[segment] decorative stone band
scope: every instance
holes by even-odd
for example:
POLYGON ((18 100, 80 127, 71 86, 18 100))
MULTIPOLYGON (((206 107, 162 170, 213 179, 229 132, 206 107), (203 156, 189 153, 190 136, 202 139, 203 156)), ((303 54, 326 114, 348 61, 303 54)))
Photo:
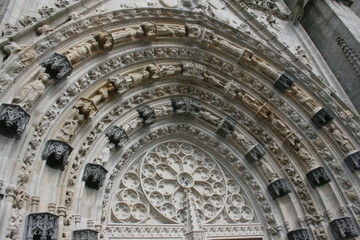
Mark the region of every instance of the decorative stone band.
POLYGON ((65 142, 60 140, 56 140, 52 139, 53 140, 48 140, 45 146, 42 157, 43 160, 46 160, 46 164, 50 167, 55 169, 59 169, 63 171, 68 162, 67 160, 69 156, 73 149, 69 144, 65 142))
POLYGON ((291 86, 294 82, 294 80, 287 74, 285 73, 284 72, 274 84, 273 86, 278 90, 283 93, 284 93, 288 90, 290 90, 291 86))
POLYGON ((154 111, 150 106, 146 105, 144 106, 137 109, 137 110, 140 116, 143 120, 143 124, 144 126, 148 126, 154 123, 156 120, 155 112, 154 111))
POLYGON ((30 117, 30 115, 23 109, 20 106, 12 104, 5 104, 5 103, 0 106, 0 126, 1 134, 9 137, 16 136, 16 139, 20 139, 20 138, 26 127, 29 121, 30 117))
POLYGON ((353 153, 345 158, 345 162, 349 168, 351 172, 354 172, 360 170, 360 151, 356 151, 358 152, 353 153))
POLYGON ((287 233, 288 240, 310 240, 310 239, 307 229, 296 229, 298 230, 294 230, 287 233))
POLYGON ((94 230, 90 229, 83 229, 81 230, 77 230, 73 231, 73 239, 76 240, 98 240, 98 232, 94 230))
POLYGON ((113 126, 106 134, 109 140, 109 142, 115 145, 116 150, 118 150, 129 140, 128 135, 127 135, 125 130, 117 126, 113 126))
POLYGON ((262 145, 257 144, 252 148, 245 154, 245 158, 251 163, 259 160, 265 155, 265 151, 264 150, 261 146, 262 145))
POLYGON ((52 79, 58 80, 62 80, 69 76, 72 73, 73 67, 72 65, 66 56, 56 53, 55 53, 49 57, 39 64, 47 69, 44 71, 49 74, 52 79))
POLYGON ((217 132, 221 137, 225 138, 233 133, 235 129, 235 125, 237 124, 237 121, 232 118, 228 116, 226 116, 222 122, 217 132))
POLYGON ((312 187, 314 188, 325 185, 326 184, 331 181, 328 174, 325 169, 326 168, 320 167, 318 167, 308 172, 306 175, 312 187))
POLYGON ((334 237, 336 240, 347 239, 358 236, 358 234, 352 221, 350 217, 345 217, 337 219, 336 219, 330 222, 330 227, 334 236, 334 237))
POLYGON ((178 97, 176 98, 172 98, 171 100, 173 111, 174 117, 183 116, 193 119, 199 116, 199 112, 201 108, 202 104, 198 101, 194 99, 178 97))
POLYGON ((324 108, 323 108, 319 110, 319 111, 315 113, 311 119, 311 120, 315 125, 317 128, 321 128, 330 122, 333 118, 332 114, 327 110, 324 108))
POLYGON ((287 194, 291 192, 291 191, 285 179, 281 178, 269 184, 267 188, 268 188, 270 194, 273 199, 280 198, 287 195, 287 194))
POLYGON ((89 188, 98 190, 101 186, 102 188, 107 172, 108 172, 105 168, 100 165, 96 164, 88 163, 85 168, 84 174, 82 180, 85 181, 85 186, 87 186, 89 188))
POLYGON ((45 212, 43 213, 33 213, 29 214, 26 227, 26 235, 25 240, 42 239, 46 239, 57 240, 58 222, 58 216, 50 213, 45 212))

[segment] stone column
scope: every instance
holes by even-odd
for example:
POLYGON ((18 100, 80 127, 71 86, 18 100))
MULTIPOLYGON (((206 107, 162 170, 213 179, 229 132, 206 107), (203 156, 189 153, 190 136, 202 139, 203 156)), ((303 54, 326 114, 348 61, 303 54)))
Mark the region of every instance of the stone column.
POLYGON ((62 239, 62 235, 64 228, 63 230, 64 226, 64 221, 66 214, 66 207, 64 206, 59 206, 57 209, 57 213, 59 217, 58 226, 58 236, 57 234, 58 239, 62 239))
POLYGON ((6 190, 6 192, 4 200, 6 201, 3 208, 1 217, 0 222, 0 239, 5 239, 9 222, 10 216, 11 218, 12 208, 17 194, 17 190, 15 186, 9 186, 6 190))
POLYGON ((31 211, 32 213, 37 212, 39 211, 38 206, 39 208, 40 197, 38 196, 32 196, 31 201, 31 211))

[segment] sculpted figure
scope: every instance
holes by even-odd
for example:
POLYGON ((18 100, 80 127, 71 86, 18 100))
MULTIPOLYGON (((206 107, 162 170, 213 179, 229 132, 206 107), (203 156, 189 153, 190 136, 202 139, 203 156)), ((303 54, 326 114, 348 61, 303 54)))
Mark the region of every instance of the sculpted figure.
POLYGON ((309 152, 303 145, 300 139, 300 141, 296 141, 294 146, 293 146, 296 153, 298 155, 299 159, 304 161, 309 167, 311 170, 315 165, 315 160, 314 158, 309 152))
POLYGON ((95 160, 94 158, 94 163, 97 164, 104 166, 109 160, 111 156, 111 152, 115 147, 116 146, 112 143, 108 143, 103 149, 99 155, 95 160))
POLYGON ((205 111, 200 111, 201 115, 202 118, 207 121, 216 126, 220 123, 220 118, 219 118, 215 116, 209 112, 205 111))
POLYGON ((285 122, 280 119, 274 114, 271 112, 269 112, 268 115, 268 119, 273 127, 276 129, 278 134, 284 137, 288 136, 292 131, 290 129, 285 123, 285 122))
POLYGON ((260 108, 262 105, 262 103, 258 100, 253 97, 244 91, 239 91, 237 94, 237 95, 241 100, 248 108, 254 112, 258 112, 260 108))
POLYGON ((306 109, 307 110, 311 113, 316 110, 319 106, 318 105, 308 94, 295 84, 292 84, 291 89, 290 87, 289 93, 297 99, 306 109))
POLYGON ((218 39, 216 36, 213 41, 214 45, 217 46, 226 52, 231 54, 235 56, 236 58, 240 58, 243 54, 244 53, 244 49, 241 48, 233 45, 227 41, 226 40, 218 39))
POLYGON ((278 178, 278 176, 271 167, 268 162, 262 159, 262 160, 259 161, 259 165, 264 175, 264 176, 269 183, 273 181, 274 179, 278 178))
POLYGON ((73 117, 73 119, 69 120, 66 121, 60 131, 57 137, 57 138, 69 143, 71 143, 72 140, 78 128, 84 119, 84 115, 76 113, 73 117))
POLYGON ((114 44, 114 40, 111 33, 106 31, 102 31, 97 33, 94 35, 94 38, 98 44, 98 45, 101 50, 108 51, 112 50, 114 44))
POLYGON ((354 148, 351 143, 349 139, 340 129, 336 127, 334 123, 330 123, 328 127, 327 128, 329 132, 331 132, 333 137, 337 143, 340 147, 342 151, 347 152, 351 152, 349 151, 354 150, 354 148))
POLYGON ((236 133, 235 136, 236 141, 237 141, 244 151, 247 151, 252 145, 252 143, 250 141, 246 140, 244 136, 242 134, 236 133))
POLYGON ((31 82, 24 86, 24 87, 20 92, 18 96, 14 97, 12 102, 21 106, 24 110, 28 110, 33 104, 40 96, 45 90, 45 86, 46 82, 50 79, 50 75, 42 72, 38 75, 37 79, 31 82))
POLYGON ((94 96, 90 99, 96 104, 97 104, 101 101, 102 101, 107 98, 108 98, 109 94, 110 91, 111 93, 114 89, 114 86, 110 83, 106 85, 98 90, 95 96, 94 96))
POLYGON ((92 39, 82 43, 72 48, 63 54, 69 59, 69 60, 73 65, 89 57, 95 52, 98 50, 98 43, 92 39))

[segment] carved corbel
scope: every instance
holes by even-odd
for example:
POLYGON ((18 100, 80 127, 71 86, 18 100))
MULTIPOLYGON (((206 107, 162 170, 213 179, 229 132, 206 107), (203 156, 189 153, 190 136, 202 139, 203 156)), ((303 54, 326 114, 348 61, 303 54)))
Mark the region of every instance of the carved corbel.
POLYGON ((351 154, 344 159, 345 162, 349 168, 351 172, 359 171, 360 169, 360 151, 358 151, 351 154))
POLYGON ((288 240, 310 240, 310 239, 307 229, 296 229, 298 230, 294 230, 287 233, 288 240))
POLYGON ((67 143, 63 141, 59 140, 48 140, 45 146, 42 157, 43 160, 46 160, 46 164, 50 167, 55 169, 59 169, 63 171, 68 162, 67 160, 73 148, 67 143))
POLYGON ((117 126, 113 126, 106 134, 109 140, 109 142, 115 145, 116 149, 117 150, 124 146, 125 143, 129 140, 128 135, 127 135, 125 130, 117 126))
POLYGON ((58 226, 58 216, 50 213, 44 212, 42 213, 33 213, 29 214, 27 222, 25 240, 42 239, 48 239, 55 240, 59 238, 57 238, 58 226))
POLYGON ((171 100, 174 116, 175 117, 181 116, 185 116, 190 118, 193 119, 199 116, 199 114, 201 107, 202 104, 198 101, 197 100, 179 97, 175 98, 172 98, 171 100))
POLYGON ((287 195, 287 194, 291 192, 291 191, 285 179, 279 179, 269 184, 268 187, 267 187, 270 194, 273 199, 280 198, 287 195))
POLYGON ((154 111, 150 106, 146 105, 144 106, 137 109, 137 110, 139 114, 141 119, 143 120, 143 124, 144 126, 148 126, 154 123, 156 120, 155 112, 154 111))
POLYGON ((347 239, 358 236, 358 234, 352 221, 350 217, 342 217, 344 218, 339 218, 334 220, 330 222, 330 227, 334 236, 336 240, 347 239))
POLYGON ((79 230, 75 230, 73 233, 73 239, 76 240, 98 240, 98 231, 90 229, 83 229, 79 230))
POLYGON ((308 172, 306 175, 312 187, 314 188, 325 185, 326 184, 329 182, 331 182, 331 180, 328 175, 328 174, 325 169, 326 168, 320 167, 318 167, 308 172))
POLYGON ((108 171, 102 166, 97 164, 88 163, 85 168, 84 174, 82 180, 85 181, 85 186, 87 186, 89 188, 97 190, 104 185, 103 184, 105 178, 108 171))
POLYGON ((265 151, 264 150, 261 146, 261 145, 258 144, 254 146, 245 154, 245 157, 250 163, 255 162, 259 160, 265 155, 265 151))
POLYGON ((72 64, 66 56, 56 53, 55 53, 49 57, 39 64, 44 67, 46 68, 45 72, 49 74, 52 79, 58 80, 62 80, 71 75, 73 68, 72 64))
POLYGON ((23 109, 20 106, 12 104, 5 104, 5 103, 0 106, 0 128, 3 135, 8 136, 15 136, 17 140, 18 138, 19 140, 26 127, 29 121, 30 117, 30 115, 23 109))
POLYGON ((273 86, 278 90, 283 93, 284 93, 288 90, 292 88, 291 87, 294 82, 292 78, 287 74, 284 72, 276 81, 273 86))
POLYGON ((228 116, 224 118, 217 132, 221 137, 225 138, 230 135, 234 132, 237 121, 228 116))
POLYGON ((316 113, 315 113, 311 119, 311 120, 315 125, 317 128, 321 128, 333 120, 333 116, 332 115, 329 111, 324 108, 322 108, 316 113))

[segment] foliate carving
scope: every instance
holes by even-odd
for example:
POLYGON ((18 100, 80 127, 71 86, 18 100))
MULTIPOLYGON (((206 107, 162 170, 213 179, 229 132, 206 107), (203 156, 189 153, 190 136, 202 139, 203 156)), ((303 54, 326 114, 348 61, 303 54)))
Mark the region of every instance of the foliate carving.
POLYGON ((146 105, 144 106, 137 109, 137 110, 140 116, 143 120, 143 124, 144 126, 148 126, 154 123, 156 120, 155 112, 154 111, 150 106, 146 105))
POLYGON ((310 240, 310 238, 307 230, 305 229, 298 229, 287 233, 288 240, 310 240))
POLYGON ((280 198, 286 195, 291 192, 291 191, 285 179, 279 179, 269 184, 267 188, 268 188, 269 192, 273 199, 280 198))
POLYGON ((0 106, 0 126, 2 133, 3 134, 9 136, 16 136, 16 139, 20 139, 20 138, 26 127, 29 121, 30 117, 30 115, 18 105, 10 104, 5 104, 5 103, 0 106))
POLYGON ((360 151, 356 151, 358 152, 353 153, 345 158, 345 162, 349 168, 351 172, 354 172, 360 170, 360 151))
POLYGON ((114 144, 117 150, 121 148, 129 139, 124 129, 121 128, 117 126, 113 126, 106 134, 106 135, 108 138, 110 143, 114 144))
POLYGON ((55 53, 49 57, 44 61, 40 64, 42 66, 46 68, 45 72, 49 74, 52 79, 58 80, 62 80, 69 76, 72 73, 73 67, 69 60, 66 56, 56 53, 55 53))
POLYGON ((225 138, 229 135, 230 135, 234 132, 235 126, 237 123, 238 122, 228 116, 223 120, 223 121, 220 127, 217 131, 217 132, 221 137, 225 138))
POLYGON ((337 219, 336 219, 330 222, 330 227, 334 236, 336 240, 345 239, 346 239, 358 236, 358 234, 352 221, 350 217, 345 217, 337 219))
POLYGON ((67 160, 73 148, 67 143, 63 141, 59 140, 48 140, 46 144, 43 152, 42 159, 45 160, 47 165, 55 169, 59 169, 63 171, 68 162, 67 160))
POLYGON ((274 87, 278 90, 283 93, 290 89, 294 81, 286 74, 284 72, 274 84, 274 87))
POLYGON ((245 154, 245 158, 250 162, 254 162, 260 160, 265 154, 265 152, 262 146, 258 144, 259 145, 256 145, 252 148, 245 154))
POLYGON ((75 230, 73 233, 74 240, 98 240, 98 232, 94 230, 90 229, 86 229, 82 230, 75 230))
POLYGON ((174 115, 175 116, 185 116, 189 117, 193 119, 199 116, 199 112, 201 108, 201 104, 199 101, 192 99, 191 99, 179 97, 177 98, 173 98, 171 99, 174 115))
POLYGON ((320 167, 317 168, 312 170, 306 174, 307 177, 312 187, 315 188, 324 185, 329 182, 331 181, 331 180, 328 175, 328 174, 325 169, 326 168, 320 167))
POLYGON ((58 223, 58 219, 59 217, 53 214, 49 213, 31 213, 33 214, 29 214, 26 229, 26 235, 25 240, 42 239, 46 239, 57 240, 58 223))
POLYGON ((82 180, 85 181, 85 185, 90 188, 98 190, 99 188, 103 186, 103 183, 105 179, 107 171, 103 166, 96 164, 88 163, 85 168, 84 174, 82 180))
POLYGON ((315 114, 311 119, 311 120, 315 125, 317 128, 321 128, 330 122, 333 118, 332 114, 327 110, 323 108, 316 113, 315 114))

